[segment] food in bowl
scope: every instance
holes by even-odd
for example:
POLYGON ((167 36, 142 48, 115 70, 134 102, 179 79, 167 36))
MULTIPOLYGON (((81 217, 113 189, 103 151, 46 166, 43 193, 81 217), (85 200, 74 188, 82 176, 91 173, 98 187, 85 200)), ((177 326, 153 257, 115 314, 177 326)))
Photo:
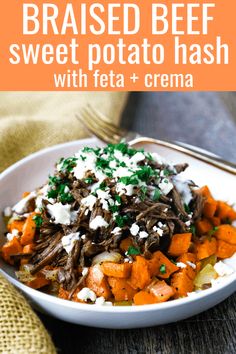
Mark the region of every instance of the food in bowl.
POLYGON ((187 167, 186 164, 172 165, 156 154, 134 149, 123 143, 99 148, 85 147, 73 156, 59 161, 54 175, 50 176, 47 183, 34 191, 25 193, 22 198, 15 206, 6 208, 4 214, 7 225, 6 241, 1 250, 3 259, 17 268, 16 274, 18 279, 30 287, 44 291, 64 299, 85 303, 100 305, 138 305, 158 303, 184 297, 212 286, 222 278, 236 271, 236 229, 232 224, 236 217, 236 211, 227 203, 214 200, 207 186, 200 188, 191 181, 185 179, 182 174, 187 167))

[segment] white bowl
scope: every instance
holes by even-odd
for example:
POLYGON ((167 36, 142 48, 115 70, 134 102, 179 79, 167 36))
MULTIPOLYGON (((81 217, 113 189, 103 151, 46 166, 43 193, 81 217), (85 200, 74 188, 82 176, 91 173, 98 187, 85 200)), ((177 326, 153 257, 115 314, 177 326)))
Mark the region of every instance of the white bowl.
MULTIPOLYGON (((127 307, 114 307, 90 305, 82 304, 56 298, 25 286, 17 280, 14 274, 14 269, 0 260, 1 273, 12 283, 23 292, 30 301, 34 307, 46 313, 63 320, 82 325, 106 328, 131 328, 144 327, 169 323, 184 319, 197 314, 210 308, 224 300, 236 290, 236 272, 230 276, 220 285, 201 292, 196 295, 181 299, 159 304, 127 307)), ((96 139, 87 139, 63 144, 48 148, 34 154, 18 162, 0 175, 0 210, 17 202, 24 191, 29 191, 45 183, 50 172, 53 173, 55 161, 62 157, 70 156, 80 148, 86 145, 91 146, 100 145, 96 139)), ((188 162, 190 166, 185 174, 199 185, 203 185, 207 184, 211 189, 215 197, 232 203, 236 201, 236 197, 233 193, 235 190, 235 176, 183 154, 164 147, 157 148, 156 146, 149 145, 144 148, 150 151, 156 151, 163 156, 176 163, 181 162, 188 162)), ((4 229, 3 221, 1 216, 0 223, 0 235, 3 235, 4 229)), ((0 236, 0 243, 3 244, 4 240, 3 236, 0 236)))

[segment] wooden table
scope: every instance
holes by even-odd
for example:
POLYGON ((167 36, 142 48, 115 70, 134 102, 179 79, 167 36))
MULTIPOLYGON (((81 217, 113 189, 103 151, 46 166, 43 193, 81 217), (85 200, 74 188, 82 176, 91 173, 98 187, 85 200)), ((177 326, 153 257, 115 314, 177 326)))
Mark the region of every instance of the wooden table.
MULTIPOLYGON (((177 323, 145 329, 123 330, 109 330, 84 327, 70 324, 42 315, 40 316, 47 329, 51 334, 59 353, 68 354, 87 353, 106 354, 147 353, 180 354, 184 353, 199 354, 227 354, 236 353, 236 293, 222 303, 212 309, 196 316, 177 323)), ((236 125, 233 120, 236 116, 235 93, 218 94, 209 92, 205 93, 132 93, 127 108, 124 113, 123 120, 124 125, 143 134, 156 137, 179 140, 206 148, 227 158, 236 161, 236 125)))

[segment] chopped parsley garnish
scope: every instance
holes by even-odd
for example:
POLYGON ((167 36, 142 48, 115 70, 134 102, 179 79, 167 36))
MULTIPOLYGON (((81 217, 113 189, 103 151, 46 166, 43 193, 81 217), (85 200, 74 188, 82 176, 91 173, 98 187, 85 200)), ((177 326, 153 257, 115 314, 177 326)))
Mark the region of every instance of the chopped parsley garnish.
POLYGON ((218 230, 218 227, 213 227, 213 229, 209 231, 209 235, 211 236, 215 234, 214 233, 218 230))
POLYGON ((164 264, 162 264, 159 269, 161 274, 166 274, 166 265, 164 264))
POLYGON ((109 160, 107 160, 103 158, 98 157, 96 163, 96 167, 101 169, 105 169, 105 168, 109 167, 109 160))
POLYGON ((119 206, 115 205, 111 205, 110 204, 109 209, 112 213, 118 212, 119 210, 119 206))
POLYGON ((120 216, 122 215, 117 215, 115 218, 115 220, 118 226, 119 227, 121 228, 125 226, 125 224, 129 221, 129 217, 128 215, 120 216))
POLYGON ((49 176, 49 186, 53 186, 58 184, 61 183, 61 179, 59 177, 55 176, 49 176))
POLYGON ((43 223, 43 219, 42 216, 38 215, 36 215, 33 217, 34 223, 35 221, 36 228, 40 228, 41 227, 43 223))
POLYGON ((139 183, 139 181, 135 175, 131 176, 123 177, 120 177, 118 182, 122 183, 126 185, 138 185, 139 183))
POLYGON ((196 235, 196 227, 193 225, 191 225, 190 228, 192 234, 195 235, 196 235))
POLYGON ((59 170, 61 171, 72 172, 73 169, 76 165, 76 163, 78 159, 75 157, 71 157, 64 159, 63 157, 59 162, 59 170))
POLYGON ((54 199, 59 198, 62 203, 70 203, 74 201, 74 199, 70 192, 65 192, 65 188, 68 187, 66 183, 62 184, 61 184, 55 188, 55 187, 49 191, 48 192, 47 196, 49 197, 47 198, 52 198, 54 199))
POLYGON ((185 202, 184 207, 185 210, 189 215, 191 212, 189 205, 188 206, 185 202))
POLYGON ((92 184, 94 180, 93 179, 92 177, 87 177, 89 178, 85 178, 84 181, 86 184, 92 184))
POLYGON ((107 185, 105 181, 104 181, 99 185, 99 189, 103 190, 104 191, 106 189, 107 185))
POLYGON ((133 247, 135 246, 129 246, 128 250, 127 251, 127 255, 133 256, 131 255, 137 255, 141 254, 140 249, 138 248, 133 247))
POLYGON ((141 186, 140 191, 140 197, 141 201, 144 201, 146 196, 147 191, 147 187, 145 186, 141 186))
POLYGON ((157 187, 154 191, 152 199, 154 200, 152 201, 158 201, 160 199, 161 193, 160 189, 158 188, 157 187))
POLYGON ((171 171, 167 169, 163 169, 165 170, 163 172, 165 176, 170 176, 171 175, 171 171))
POLYGON ((121 196, 117 195, 114 196, 116 201, 120 204, 122 203, 122 201, 121 196))
POLYGON ((151 161, 154 161, 154 159, 152 155, 151 156, 151 152, 150 154, 149 152, 145 154, 146 158, 151 161))
POLYGON ((87 153, 92 153, 90 152, 95 153, 95 155, 98 155, 99 154, 101 149, 99 148, 84 147, 82 150, 82 152, 87 153))
POLYGON ((157 171, 156 171, 149 166, 140 166, 140 169, 136 171, 134 175, 138 177, 141 181, 147 182, 148 181, 150 177, 155 176, 157 176, 157 171))

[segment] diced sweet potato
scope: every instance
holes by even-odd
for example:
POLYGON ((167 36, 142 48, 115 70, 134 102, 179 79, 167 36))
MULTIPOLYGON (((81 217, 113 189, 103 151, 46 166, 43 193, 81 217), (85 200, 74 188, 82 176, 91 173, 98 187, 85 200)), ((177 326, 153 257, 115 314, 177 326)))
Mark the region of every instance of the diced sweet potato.
POLYGON ((207 218, 209 218, 214 217, 217 207, 217 201, 212 198, 208 198, 205 202, 203 210, 203 215, 207 218))
POLYGON ((86 287, 87 287, 94 291, 98 297, 102 296, 107 300, 111 296, 111 292, 105 276, 102 271, 100 266, 99 265, 95 265, 95 266, 90 267, 85 281, 86 283, 86 287))
POLYGON ((209 186, 204 186, 202 187, 194 192, 196 192, 196 193, 201 195, 207 199, 210 198, 212 198, 212 195, 208 187, 209 186))
POLYGON ((192 234, 190 233, 184 233, 180 234, 177 234, 173 235, 168 251, 168 254, 172 256, 177 257, 185 253, 187 253, 190 246, 192 234))
POLYGON ((182 272, 187 274, 190 279, 194 279, 196 275, 196 267, 197 269, 196 262, 196 255, 192 253, 185 253, 177 259, 177 262, 181 262, 185 264, 186 266, 186 267, 181 269, 182 272))
POLYGON ((201 260, 210 256, 216 253, 217 245, 216 239, 214 237, 208 238, 209 237, 204 237, 199 240, 199 242, 195 244, 196 255, 198 260, 201 260))
MULTIPOLYGON (((26 254, 30 254, 33 253, 34 244, 29 244, 23 247, 23 251, 22 252, 26 254)), ((29 262, 28 258, 22 258, 20 262, 21 265, 24 265, 29 263, 29 262)))
POLYGON ((201 236, 206 235, 211 231, 213 227, 209 220, 208 221, 205 217, 204 219, 197 221, 195 225, 196 225, 196 228, 197 234, 201 236))
POLYGON ((51 281, 45 278, 44 274, 43 274, 39 272, 39 274, 38 272, 35 279, 30 281, 26 283, 26 285, 34 289, 38 289, 50 284, 51 282, 51 281))
POLYGON ((188 291, 189 292, 192 292, 194 288, 193 280, 188 277, 186 272, 180 271, 178 272, 173 274, 172 278, 171 279, 171 285, 175 290, 174 298, 177 298, 187 296, 188 291))
POLYGON ((142 290, 135 294, 133 300, 135 305, 141 305, 152 304, 157 303, 156 297, 152 294, 146 291, 142 290))
POLYGON ((231 244, 236 245, 236 228, 228 224, 223 224, 222 226, 221 224, 215 232, 214 235, 218 240, 222 240, 226 242, 231 244))
POLYGON ((173 295, 174 297, 175 292, 173 288, 167 284, 166 283, 164 280, 160 281, 159 280, 152 282, 147 288, 147 289, 155 298, 157 303, 165 302, 165 301, 169 300, 173 295))
POLYGON ((69 298, 69 291, 65 290, 64 288, 60 286, 59 290, 58 295, 59 298, 68 300, 69 298))
POLYGON ((132 287, 129 284, 126 279, 110 277, 108 277, 108 282, 111 288, 112 293, 115 299, 115 301, 128 301, 132 300, 136 292, 136 290, 132 287))
POLYGON ((170 275, 179 269, 176 265, 172 262, 160 251, 155 251, 157 252, 154 252, 152 257, 149 261, 149 268, 151 276, 157 276, 164 279, 170 277, 170 275))
POLYGON ((217 242, 217 247, 216 254, 218 258, 223 258, 221 259, 232 257, 235 252, 236 252, 236 245, 230 244, 220 239, 217 242))
POLYGON ((210 223, 215 227, 220 225, 221 223, 221 219, 218 217, 214 217, 216 216, 209 218, 210 223))
POLYGON ((36 215, 35 213, 31 213, 26 220, 26 221, 23 228, 22 233, 21 240, 20 240, 22 245, 25 245, 33 243, 36 230, 36 225, 34 219, 35 215, 36 215))
POLYGON ((107 276, 122 278, 127 278, 130 276, 132 268, 132 264, 130 263, 120 263, 122 264, 111 262, 105 262, 101 264, 101 266, 102 272, 107 276))
POLYGON ((130 279, 128 281, 131 286, 135 289, 144 289, 151 281, 151 277, 148 265, 149 265, 148 261, 143 257, 141 256, 137 256, 135 262, 133 262, 132 270, 130 279))
POLYGON ((9 232, 11 233, 14 229, 17 230, 19 231, 17 232, 21 232, 23 231, 23 227, 25 222, 25 220, 18 220, 14 219, 16 220, 11 221, 7 226, 9 232))
POLYGON ((236 220, 236 212, 231 206, 224 202, 220 201, 218 201, 217 209, 216 214, 222 221, 226 221, 229 220, 231 221, 236 220))
POLYGON ((14 264, 14 262, 11 258, 11 254, 12 255, 23 252, 22 251, 22 247, 17 237, 15 237, 10 241, 9 241, 3 245, 2 250, 2 256, 5 261, 12 265, 14 264))

